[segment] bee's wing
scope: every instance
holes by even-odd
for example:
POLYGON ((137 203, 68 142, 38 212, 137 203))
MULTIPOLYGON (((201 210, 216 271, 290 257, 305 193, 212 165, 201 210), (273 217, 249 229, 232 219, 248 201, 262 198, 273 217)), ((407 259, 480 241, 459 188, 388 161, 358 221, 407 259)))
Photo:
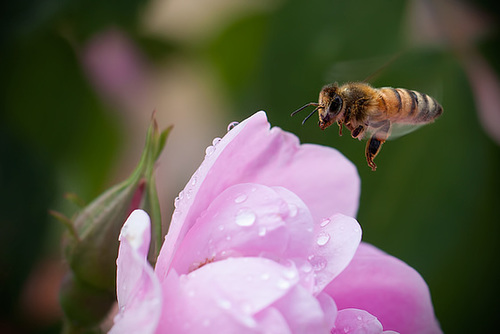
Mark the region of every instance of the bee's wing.
POLYGON ((393 123, 391 126, 390 134, 388 140, 393 140, 412 132, 416 130, 425 125, 426 124, 409 124, 393 123))
MULTIPOLYGON (((414 124, 396 123, 392 123, 390 128, 389 137, 386 139, 382 137, 378 139, 389 140, 393 140, 412 132, 425 125, 426 124, 414 124)), ((362 139, 367 140, 371 138, 375 134, 376 137, 378 137, 376 134, 379 129, 369 126, 365 132, 362 139)), ((383 133, 382 136, 386 136, 383 133)))
POLYGON ((401 54, 395 54, 397 55, 368 57, 357 59, 351 59, 343 61, 338 61, 331 65, 326 74, 326 82, 332 82, 336 81, 340 83, 345 82, 352 82, 356 81, 365 82, 370 82, 388 66, 396 60, 401 54))

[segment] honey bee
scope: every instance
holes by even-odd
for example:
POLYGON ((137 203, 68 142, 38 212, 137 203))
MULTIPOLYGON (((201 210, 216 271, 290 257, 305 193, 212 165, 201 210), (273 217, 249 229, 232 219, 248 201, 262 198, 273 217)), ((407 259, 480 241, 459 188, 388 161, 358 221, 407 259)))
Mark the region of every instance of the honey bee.
POLYGON ((309 103, 290 114, 293 116, 310 105, 317 107, 303 120, 302 125, 317 111, 319 115, 319 127, 323 130, 336 122, 339 126, 339 133, 341 137, 343 124, 351 131, 352 137, 360 139, 369 138, 366 145, 365 153, 368 165, 374 172, 377 167, 373 160, 379 152, 383 143, 387 140, 393 130, 400 125, 409 128, 415 128, 421 125, 431 123, 442 114, 443 108, 435 99, 425 94, 415 91, 402 88, 385 87, 378 89, 373 87, 366 83, 358 82, 351 82, 340 86, 336 83, 324 86, 320 92, 318 103, 314 102, 309 103))

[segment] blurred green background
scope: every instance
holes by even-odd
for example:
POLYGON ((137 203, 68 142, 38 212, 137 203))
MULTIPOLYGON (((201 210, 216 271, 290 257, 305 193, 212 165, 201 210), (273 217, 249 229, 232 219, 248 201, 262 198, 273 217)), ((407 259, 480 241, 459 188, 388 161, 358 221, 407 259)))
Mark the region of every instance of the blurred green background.
POLYGON ((266 110, 271 124, 295 133, 303 141, 335 147, 357 165, 363 183, 358 219, 364 230, 363 239, 400 258, 419 271, 429 285, 438 319, 446 333, 486 333, 496 328, 500 291, 500 219, 498 213, 500 181, 499 82, 500 58, 497 3, 492 1, 375 1, 291 0, 257 1, 205 0, 137 1, 23 0, 2 5, 0 26, 0 333, 51 333, 60 331, 60 312, 57 307, 57 291, 62 271, 58 254, 61 226, 47 214, 48 208, 70 213, 77 208, 63 200, 65 192, 74 192, 87 201, 130 173, 139 157, 151 113, 156 108, 161 127, 175 126, 157 170, 165 224, 173 209, 173 199, 200 162, 212 138, 224 135, 228 122, 243 119, 260 110, 266 110), (290 112, 315 99, 325 83, 362 80, 375 73, 370 82, 374 85, 410 88, 432 95, 444 106, 444 115, 435 123, 384 145, 377 159, 378 170, 373 173, 365 163, 364 144, 350 138, 348 133, 339 138, 336 126, 321 132, 313 119, 301 127, 302 117, 290 118, 290 112))

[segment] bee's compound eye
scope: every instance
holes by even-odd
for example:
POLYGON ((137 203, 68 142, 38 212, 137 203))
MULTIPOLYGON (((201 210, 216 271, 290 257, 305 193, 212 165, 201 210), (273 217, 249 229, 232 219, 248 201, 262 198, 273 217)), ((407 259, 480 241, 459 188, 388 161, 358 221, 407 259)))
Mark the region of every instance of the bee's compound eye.
POLYGON ((339 113, 342 106, 342 100, 340 96, 336 95, 333 99, 330 105, 329 110, 331 112, 335 114, 339 113))

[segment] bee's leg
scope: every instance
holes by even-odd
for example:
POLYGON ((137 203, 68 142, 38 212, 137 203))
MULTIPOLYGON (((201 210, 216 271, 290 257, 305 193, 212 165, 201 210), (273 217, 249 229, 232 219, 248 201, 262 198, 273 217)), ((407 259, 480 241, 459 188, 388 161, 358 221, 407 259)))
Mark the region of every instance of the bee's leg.
POLYGON ((375 171, 377 167, 373 161, 379 152, 383 143, 385 142, 389 135, 390 128, 391 124, 390 121, 385 121, 380 127, 376 129, 376 130, 368 141, 366 147, 365 152, 368 165, 371 167, 372 171, 375 171))
POLYGON ((367 143, 365 152, 368 165, 371 167, 372 171, 375 171, 377 167, 373 160, 380 150, 381 147, 384 141, 382 141, 378 139, 374 136, 372 136, 367 143))
POLYGON ((342 135, 343 122, 340 120, 338 121, 337 122, 337 123, 339 127, 339 136, 343 136, 342 135))
POLYGON ((360 125, 355 129, 353 130, 351 134, 353 138, 356 138, 361 139, 363 136, 365 129, 366 128, 362 125, 360 125))

